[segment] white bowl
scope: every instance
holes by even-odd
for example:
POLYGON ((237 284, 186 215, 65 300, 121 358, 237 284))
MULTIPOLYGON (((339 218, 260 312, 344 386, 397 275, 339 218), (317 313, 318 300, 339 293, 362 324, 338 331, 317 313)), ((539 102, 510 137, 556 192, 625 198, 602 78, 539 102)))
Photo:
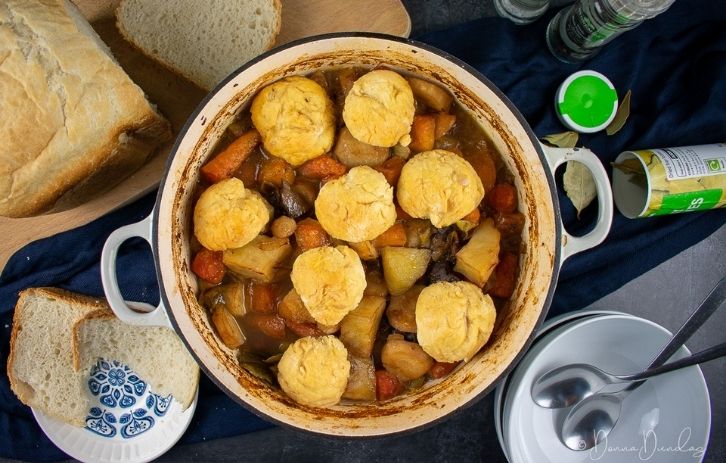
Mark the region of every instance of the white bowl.
MULTIPOLYGON (((511 376, 504 401, 502 416, 502 433, 510 463, 552 461, 560 463, 595 461, 624 463, 645 461, 671 462, 702 461, 710 434, 710 407, 708 390, 700 368, 695 366, 650 379, 630 394, 623 404, 623 409, 619 422, 607 438, 591 450, 581 452, 570 450, 559 439, 557 427, 569 409, 552 410, 539 407, 531 399, 531 385, 536 378, 552 368, 571 363, 588 363, 614 374, 625 374, 639 371, 645 368, 670 338, 668 330, 648 320, 624 314, 620 315, 600 315, 574 321, 557 328, 528 352, 511 376)), ((689 355, 690 351, 684 346, 674 355, 674 359, 689 355)))

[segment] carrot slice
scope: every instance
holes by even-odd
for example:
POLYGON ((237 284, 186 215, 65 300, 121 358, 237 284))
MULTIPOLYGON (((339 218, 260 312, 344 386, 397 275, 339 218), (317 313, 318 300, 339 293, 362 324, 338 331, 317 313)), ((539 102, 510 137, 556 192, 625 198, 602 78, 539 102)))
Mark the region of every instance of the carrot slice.
POLYGON ((313 323, 299 323, 289 320, 285 320, 285 324, 289 330, 298 336, 302 337, 313 336, 322 336, 325 334, 313 323))
POLYGON ((443 113, 438 113, 436 116, 435 135, 435 139, 439 139, 441 137, 445 135, 451 130, 454 125, 456 121, 456 116, 451 114, 443 113))
POLYGON ((477 207, 468 214, 461 219, 462 221, 466 221, 472 223, 476 225, 480 222, 481 215, 479 210, 478 207, 477 207))
POLYGON ((296 241, 301 250, 304 251, 317 247, 326 246, 332 244, 330 237, 320 224, 319 222, 313 219, 307 218, 298 223, 294 233, 296 241))
POLYGON ((378 370, 375 372, 376 380, 376 396, 379 401, 386 400, 400 394, 404 389, 404 385, 392 374, 385 370, 378 370))
POLYGON ((205 180, 214 183, 232 177, 236 170, 240 168, 243 162, 248 158, 260 141, 260 135, 256 130, 252 129, 233 141, 230 145, 201 168, 201 173, 205 180))
POLYGON ((398 222, 385 231, 380 235, 374 239, 373 243, 375 247, 380 249, 387 246, 401 247, 406 245, 407 240, 406 229, 402 223, 398 222))
POLYGON ((419 115, 414 117, 410 133, 412 141, 408 147, 413 151, 418 152, 432 150, 434 146, 436 126, 436 115, 419 115))
POLYGON ((398 156, 392 156, 380 165, 373 168, 382 173, 390 185, 395 187, 400 176, 402 169, 406 162, 406 160, 398 156))
POLYGON ((226 272, 222 257, 223 253, 220 251, 212 251, 205 248, 202 248, 195 256, 190 267, 197 276, 206 281, 213 284, 219 284, 222 280, 226 272))
POLYGON ((516 278, 516 273, 518 266, 518 255, 511 253, 505 253, 495 269, 493 278, 494 282, 488 291, 490 295, 502 298, 509 298, 512 294, 515 286, 516 278))
POLYGON ((345 165, 334 159, 328 155, 323 155, 305 162, 299 169, 299 173, 306 177, 318 179, 328 179, 340 177, 345 174, 347 169, 345 165))
POLYGON ((251 311, 270 314, 275 312, 276 304, 276 296, 273 287, 267 284, 254 282, 250 285, 251 307, 251 311))
POLYGON ((285 337, 285 321, 279 316, 275 314, 270 314, 248 313, 245 317, 245 321, 248 326, 259 331, 268 336, 275 339, 281 339, 285 337))
POLYGON ((491 155, 485 150, 477 150, 466 153, 465 158, 472 166, 480 178, 482 182, 485 192, 489 192, 494 187, 496 180, 496 165, 491 155))
POLYGON ((486 203, 496 211, 502 213, 510 213, 515 211, 517 206, 517 193, 515 187, 509 184, 502 183, 494 186, 491 190, 486 193, 485 199, 486 203))
POLYGON ((458 364, 458 362, 449 363, 439 362, 435 362, 434 364, 428 372, 429 376, 434 379, 442 378, 446 376, 454 370, 458 364))

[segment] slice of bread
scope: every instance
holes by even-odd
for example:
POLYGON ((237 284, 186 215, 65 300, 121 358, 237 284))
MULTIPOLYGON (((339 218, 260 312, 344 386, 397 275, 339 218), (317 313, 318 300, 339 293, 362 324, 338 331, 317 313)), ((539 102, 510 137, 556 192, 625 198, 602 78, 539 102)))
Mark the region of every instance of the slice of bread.
POLYGON ((73 369, 73 354, 72 329, 75 324, 89 314, 106 307, 104 301, 77 295, 53 288, 35 288, 22 291, 14 311, 7 370, 12 390, 22 402, 55 418, 79 426, 83 426, 89 407, 89 400, 85 390, 85 376, 73 369))
POLYGON ((143 165, 159 144, 171 137, 169 124, 146 99, 144 93, 116 62, 108 49, 69 0, 2 0, 0 6, 0 105, 4 109, 0 124, 0 216, 23 217, 39 214, 55 207, 54 211, 71 208, 110 188, 143 165))
POLYGON ((73 330, 74 345, 73 354, 74 368, 86 376, 99 359, 114 360, 124 363, 148 384, 153 392, 164 396, 171 394, 186 409, 192 402, 195 397, 199 374, 199 368, 175 332, 166 327, 136 326, 127 324, 118 319, 109 308, 90 312, 75 323, 73 330))
POLYGON ((145 54, 195 83, 203 89, 210 90, 226 76, 245 63, 273 46, 281 25, 281 5, 279 0, 122 0, 116 11, 117 26, 123 36, 145 54))
POLYGON ((139 327, 126 324, 117 319, 103 299, 79 295, 55 288, 32 288, 21 292, 14 314, 7 368, 11 388, 23 403, 59 420, 78 426, 84 426, 90 405, 87 383, 91 368, 99 358, 121 361, 146 381, 152 391, 162 395, 172 394, 186 409, 195 397, 199 376, 199 368, 181 341, 171 329, 159 327, 139 327))

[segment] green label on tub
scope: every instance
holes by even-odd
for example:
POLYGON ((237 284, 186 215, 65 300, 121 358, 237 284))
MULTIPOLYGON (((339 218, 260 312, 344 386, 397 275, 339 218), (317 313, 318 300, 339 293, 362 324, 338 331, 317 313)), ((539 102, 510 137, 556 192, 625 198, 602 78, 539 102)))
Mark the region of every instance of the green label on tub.
POLYGON ((722 189, 711 189, 695 192, 681 193, 664 195, 662 204, 659 210, 653 212, 652 215, 662 215, 676 213, 711 209, 719 203, 722 193, 722 189))

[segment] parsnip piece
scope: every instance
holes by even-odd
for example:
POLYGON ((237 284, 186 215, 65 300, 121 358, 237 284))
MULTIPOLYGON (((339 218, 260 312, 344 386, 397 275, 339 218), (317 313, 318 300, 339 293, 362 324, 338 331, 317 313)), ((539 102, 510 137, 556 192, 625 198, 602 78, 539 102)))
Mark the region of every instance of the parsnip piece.
POLYGON ((340 324, 340 339, 346 347, 351 355, 359 357, 370 357, 378 328, 386 305, 385 298, 377 296, 364 296, 359 305, 344 317, 340 324))
POLYGON ((362 358, 350 356, 349 360, 351 364, 351 368, 347 386, 345 391, 342 397, 346 399, 365 401, 374 401, 376 398, 376 385, 375 368, 371 358, 362 358))
POLYGON ((458 251, 456 255, 456 263, 454 270, 463 275, 471 282, 482 288, 486 282, 498 263, 498 258, 500 246, 500 233, 495 226, 492 218, 487 218, 473 231, 469 242, 458 251))
POLYGON ((241 282, 236 281, 222 285, 211 287, 204 293, 203 298, 204 305, 212 312, 219 306, 225 307, 233 316, 240 317, 244 316, 247 311, 248 302, 245 293, 245 285, 241 282))
POLYGON ((315 320, 304 305, 302 300, 294 288, 288 292, 280 302, 278 306, 278 314, 286 320, 295 323, 316 323, 315 320))
POLYGON ((394 296, 402 294, 409 290, 425 273, 431 258, 431 251, 428 249, 423 249, 400 247, 384 247, 381 252, 384 275, 390 294, 394 296))
POLYGON ((274 281, 282 264, 292 252, 292 248, 287 238, 275 238, 262 235, 258 235, 248 244, 240 248, 225 250, 223 256, 223 262, 232 272, 239 276, 267 283, 274 281))
POLYGON ((236 319, 223 306, 219 306, 212 312, 212 322, 222 342, 228 347, 234 349, 244 344, 245 338, 236 319))

